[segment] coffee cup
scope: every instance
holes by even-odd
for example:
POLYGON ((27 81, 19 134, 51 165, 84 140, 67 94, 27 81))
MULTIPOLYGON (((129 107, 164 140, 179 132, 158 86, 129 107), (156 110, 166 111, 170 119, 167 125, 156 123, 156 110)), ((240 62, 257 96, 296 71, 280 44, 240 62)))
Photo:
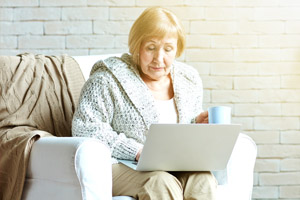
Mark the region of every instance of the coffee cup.
POLYGON ((217 106, 213 107, 209 107, 208 109, 208 113, 209 123, 212 124, 230 124, 231 122, 231 107, 225 106, 217 106))

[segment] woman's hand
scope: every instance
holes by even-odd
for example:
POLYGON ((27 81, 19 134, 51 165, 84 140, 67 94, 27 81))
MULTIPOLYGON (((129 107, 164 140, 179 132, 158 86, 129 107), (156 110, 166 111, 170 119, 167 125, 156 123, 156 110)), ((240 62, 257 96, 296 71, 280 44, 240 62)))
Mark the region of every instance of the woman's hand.
POLYGON ((139 160, 141 152, 142 152, 142 147, 138 152, 135 159, 137 162, 139 160))
POLYGON ((208 111, 203 111, 205 112, 201 112, 196 118, 196 123, 208 123, 208 111))

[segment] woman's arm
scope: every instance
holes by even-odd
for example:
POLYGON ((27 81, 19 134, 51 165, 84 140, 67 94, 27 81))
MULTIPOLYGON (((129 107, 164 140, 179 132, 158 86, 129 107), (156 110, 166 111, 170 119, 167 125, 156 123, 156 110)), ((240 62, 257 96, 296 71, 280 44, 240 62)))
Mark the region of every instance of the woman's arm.
POLYGON ((115 109, 114 105, 115 103, 112 91, 110 85, 110 80, 106 80, 105 77, 101 77, 94 76, 87 81, 82 90, 80 99, 78 107, 74 115, 72 123, 72 132, 73 136, 86 137, 96 138, 100 140, 104 143, 110 148, 113 157, 122 159, 126 159, 135 160, 135 159, 143 145, 139 143, 133 138, 128 138, 125 133, 119 133, 114 130, 111 125, 115 113, 115 109))

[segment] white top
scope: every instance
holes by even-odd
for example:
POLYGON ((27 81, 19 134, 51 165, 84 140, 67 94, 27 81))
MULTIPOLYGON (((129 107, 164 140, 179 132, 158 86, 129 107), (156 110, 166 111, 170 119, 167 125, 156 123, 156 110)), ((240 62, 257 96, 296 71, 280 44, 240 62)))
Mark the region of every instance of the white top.
POLYGON ((164 124, 173 123, 177 123, 178 121, 178 115, 175 103, 174 98, 173 98, 169 100, 155 100, 155 104, 159 117, 159 123, 166 123, 164 124))

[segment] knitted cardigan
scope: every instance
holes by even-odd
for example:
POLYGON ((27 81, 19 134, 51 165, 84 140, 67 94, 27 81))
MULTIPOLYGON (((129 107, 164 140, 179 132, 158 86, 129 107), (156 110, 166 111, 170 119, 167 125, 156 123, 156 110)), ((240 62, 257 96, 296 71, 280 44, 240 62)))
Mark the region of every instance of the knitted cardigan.
MULTIPOLYGON (((113 157, 112 162, 117 163, 116 159, 125 159, 134 160, 140 148, 142 148, 147 135, 149 128, 152 123, 158 123, 159 117, 155 107, 154 98, 146 85, 141 78, 138 71, 137 66, 133 63, 132 58, 129 54, 123 54, 121 58, 116 57, 112 57, 102 61, 98 61, 92 68, 89 78, 82 89, 78 106, 73 118, 72 125, 72 135, 75 136, 97 138, 107 145, 110 149, 113 157)), ((196 70, 188 65, 175 61, 171 68, 171 76, 173 84, 174 98, 178 114, 178 123, 195 123, 195 117, 202 111, 202 101, 203 95, 202 82, 196 70)))

